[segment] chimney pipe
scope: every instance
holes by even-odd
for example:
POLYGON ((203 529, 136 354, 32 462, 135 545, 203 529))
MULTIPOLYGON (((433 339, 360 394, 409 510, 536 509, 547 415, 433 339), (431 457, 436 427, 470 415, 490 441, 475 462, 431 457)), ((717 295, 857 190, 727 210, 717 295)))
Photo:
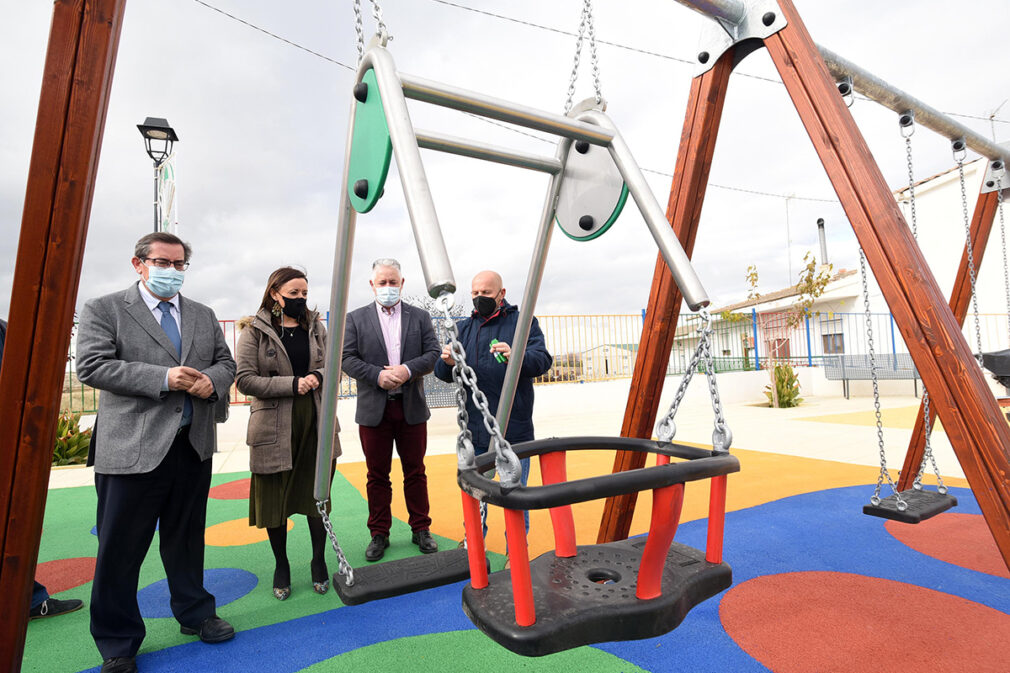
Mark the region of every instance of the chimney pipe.
POLYGON ((825 265, 829 263, 827 255, 827 251, 825 231, 823 218, 818 218, 817 223, 821 254, 821 259, 820 264, 825 265))

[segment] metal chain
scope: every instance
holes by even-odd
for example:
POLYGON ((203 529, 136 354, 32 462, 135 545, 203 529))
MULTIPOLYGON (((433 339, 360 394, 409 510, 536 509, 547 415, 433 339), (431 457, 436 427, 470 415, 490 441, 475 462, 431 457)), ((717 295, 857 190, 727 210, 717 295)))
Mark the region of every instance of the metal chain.
POLYGON ((874 493, 870 500, 875 507, 881 503, 880 493, 885 478, 895 496, 898 511, 905 511, 908 506, 902 499, 893 481, 887 468, 884 440, 882 426, 882 420, 875 354, 875 350, 873 341, 872 316, 870 309, 865 255, 861 247, 859 253, 867 338, 867 349, 870 360, 870 365, 880 464, 880 469, 874 493))
POLYGON ((977 347, 976 358, 981 366, 982 348, 982 341, 976 287, 976 272, 973 254, 973 247, 968 209, 963 163, 967 152, 963 149, 954 149, 953 154, 958 166, 963 217, 966 235, 966 246, 968 265, 977 347))
POLYGON ((1001 244, 1002 250, 1005 294, 1007 302, 1007 307, 1008 329, 1010 329, 1010 273, 1008 273, 1008 258, 1004 216, 1002 186, 1002 179, 1006 169, 1002 169, 997 178, 996 182, 998 209, 1000 224, 1001 244))
MULTIPOLYGON (((911 138, 915 131, 914 117, 912 112, 907 112, 898 119, 901 126, 901 133, 905 140, 911 229, 914 239, 918 242, 914 170, 913 166, 911 138)), ((943 484, 942 477, 937 467, 931 444, 930 399, 928 390, 924 386, 922 399, 923 403, 924 451, 913 485, 914 490, 922 490, 922 479, 927 461, 931 464, 938 481, 940 493, 946 493, 946 488, 943 484)))
POLYGON ((466 353, 458 338, 458 330, 454 319, 451 314, 452 294, 444 293, 436 299, 436 307, 443 311, 443 328, 448 337, 451 354, 455 364, 452 371, 453 378, 457 391, 457 419, 460 430, 457 440, 457 460, 460 469, 470 469, 474 467, 475 455, 471 434, 467 428, 468 416, 465 407, 465 394, 463 386, 469 387, 472 401, 481 413, 483 423, 491 437, 496 456, 495 463, 502 485, 506 487, 515 487, 521 484, 521 465, 509 442, 505 438, 495 417, 490 411, 486 396, 478 387, 476 373, 466 362, 466 353))
POLYGON ((357 65, 360 66, 364 53, 364 40, 363 23, 360 2, 362 0, 354 0, 353 5, 353 9, 355 17, 356 43, 357 51, 357 65))
MULTIPOLYGON (((357 64, 360 65, 364 55, 365 42, 361 6, 361 0, 353 0, 353 8, 355 17, 356 43, 358 57, 357 64)), ((388 39, 392 39, 383 20, 381 8, 377 0, 370 0, 372 5, 372 14, 376 24, 376 33, 388 39)))
POLYGON ((566 115, 570 112, 572 108, 581 57, 581 52, 586 33, 588 33, 591 61, 597 104, 602 103, 602 96, 595 35, 595 31, 591 0, 584 0, 577 37, 576 47, 564 111, 566 115))
POLYGON ((317 509, 321 517, 323 525, 338 559, 338 574, 344 576, 345 585, 349 587, 354 585, 354 573, 353 568, 347 560, 339 544, 333 529, 331 521, 326 510, 326 505, 330 500, 321 500, 316 502, 317 509))
POLYGON ((714 359, 712 355, 710 342, 713 332, 711 316, 705 308, 698 312, 701 324, 697 330, 699 342, 692 356, 669 409, 666 414, 656 425, 656 435, 662 441, 671 441, 676 433, 675 417, 690 382, 699 364, 703 365, 709 386, 709 392, 714 414, 713 449, 718 452, 727 452, 732 442, 732 433, 726 422, 714 370, 714 359))

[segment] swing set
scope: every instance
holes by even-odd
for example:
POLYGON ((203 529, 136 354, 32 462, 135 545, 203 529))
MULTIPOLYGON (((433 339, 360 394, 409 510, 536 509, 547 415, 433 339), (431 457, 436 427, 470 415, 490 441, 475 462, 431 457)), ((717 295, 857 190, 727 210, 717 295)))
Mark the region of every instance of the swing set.
MULTIPOLYGON (((338 372, 356 213, 368 211, 382 194, 390 157, 395 156, 428 291, 438 302, 454 356, 461 429, 456 443, 468 548, 353 570, 327 524, 340 564, 334 583, 345 602, 360 602, 470 577, 463 594, 464 610, 481 630, 513 651, 536 656, 598 641, 652 637, 676 627, 691 607, 730 586, 731 571, 721 558, 727 475, 739 470, 712 373, 707 295, 690 263, 730 73, 748 53, 766 47, 820 157, 933 402, 919 419, 926 424, 938 413, 1004 559, 1010 562, 1010 431, 960 330, 969 297, 966 260, 948 307, 843 100, 855 90, 902 113, 912 109, 920 123, 987 157, 994 178, 985 180, 967 247, 979 264, 1000 195, 1007 151, 813 43, 790 0, 677 0, 714 20, 692 84, 668 210, 665 217, 598 93, 593 99, 567 106, 561 116, 398 72, 386 47, 387 35, 376 5, 377 35, 367 49, 359 36, 359 66, 353 94, 335 251, 328 370, 338 372), (581 241, 596 239, 611 227, 629 195, 660 248, 621 437, 540 440, 511 447, 503 437, 511 405, 555 219, 566 234, 581 241), (455 282, 419 154, 422 147, 548 173, 551 177, 498 416, 491 415, 448 316, 455 282), (407 98, 556 135, 559 139, 555 157, 542 157, 414 129, 406 105, 407 98), (693 372, 700 367, 707 375, 715 418, 711 451, 675 444, 674 416, 693 372), (659 399, 682 301, 701 316, 698 349, 667 414, 656 426, 659 399), (710 481, 708 540, 704 552, 673 542, 686 482, 710 481), (489 575, 482 542, 479 501, 504 508, 511 569, 489 575), (567 481, 564 458, 569 451, 617 449, 613 474, 567 481), (522 510, 550 509, 556 550, 529 561, 522 510), (570 505, 602 497, 607 499, 596 545, 576 545, 570 505), (469 389, 493 438, 490 452, 477 457, 466 429, 464 390, 469 389), (653 490, 653 515, 648 538, 627 540, 638 492, 653 490), (518 460, 534 456, 542 462, 543 486, 521 485, 518 460), (656 465, 643 469, 649 454, 656 454, 656 465), (484 476, 493 464, 499 479, 484 476)), ((11 320, 0 388, 0 444, 16 448, 0 455, 0 592, 26 601, 41 529, 53 434, 108 100, 125 0, 56 1, 10 306, 11 320)), ((27 616, 16 611, 0 628, 0 667, 20 670, 27 616)), ((917 424, 897 489, 907 489, 922 463, 923 424, 917 424)), ((316 500, 326 502, 332 447, 322 441, 317 456, 316 500)), ((332 437, 337 376, 328 375, 319 437, 332 437)), ((579 46, 585 30, 594 46, 591 8, 585 0, 579 46)))

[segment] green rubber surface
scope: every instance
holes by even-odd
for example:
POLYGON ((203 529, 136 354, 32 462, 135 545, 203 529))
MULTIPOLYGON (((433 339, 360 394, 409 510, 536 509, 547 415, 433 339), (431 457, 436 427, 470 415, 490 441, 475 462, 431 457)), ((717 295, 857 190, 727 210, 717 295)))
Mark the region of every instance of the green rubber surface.
POLYGON ((366 102, 357 101, 354 114, 354 126, 348 176, 346 185, 352 206, 358 213, 367 213, 373 208, 381 195, 388 172, 392 150, 391 140, 374 71, 370 69, 363 75, 362 82, 368 86, 366 102), (356 196, 354 186, 360 180, 366 180, 368 188, 364 198, 356 196))

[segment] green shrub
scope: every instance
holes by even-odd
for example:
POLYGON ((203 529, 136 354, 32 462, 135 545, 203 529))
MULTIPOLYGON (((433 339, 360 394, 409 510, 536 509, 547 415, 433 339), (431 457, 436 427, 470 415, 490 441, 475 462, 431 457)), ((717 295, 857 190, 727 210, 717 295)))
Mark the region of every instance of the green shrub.
MULTIPOLYGON (((798 375, 790 364, 776 364, 774 370, 774 376, 779 408, 789 408, 799 406, 802 401, 798 379, 798 375)), ((769 400, 769 406, 774 406, 774 401, 770 385, 766 385, 764 393, 769 400)))
POLYGON ((81 413, 64 410, 59 416, 53 457, 53 465, 84 465, 87 460, 92 433, 91 429, 81 431, 80 426, 81 413))

